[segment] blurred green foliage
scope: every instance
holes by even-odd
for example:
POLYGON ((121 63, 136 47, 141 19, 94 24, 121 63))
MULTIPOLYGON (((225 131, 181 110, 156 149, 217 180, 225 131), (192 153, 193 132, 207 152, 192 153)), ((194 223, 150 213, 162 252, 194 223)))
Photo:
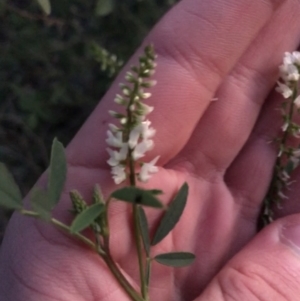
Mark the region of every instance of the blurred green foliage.
POLYGON ((0 157, 0 161, 5 163, 14 174, 23 194, 27 193, 43 170, 47 167, 49 150, 54 136, 66 145, 96 105, 111 83, 114 74, 120 66, 122 61, 126 61, 138 46, 151 28, 164 13, 177 1, 173 0, 95 0, 91 1, 79 0, 62 1, 58 0, 0 0, 0 157), (44 10, 51 12, 48 16, 44 10), (46 6, 48 1, 52 7, 46 6))
MULTIPOLYGON (((18 165, 23 164, 26 181, 32 182, 27 175, 33 173, 35 177, 47 166, 47 154, 54 135, 67 144, 110 85, 115 69, 120 67, 122 61, 126 61, 153 25, 174 1, 136 0, 105 0, 93 1, 75 0, 69 1, 51 0, 51 15, 46 16, 38 5, 41 1, 30 0, 0 1, 0 93, 1 97, 0 110, 1 127, 0 132, 0 160, 13 166, 13 158, 18 165)), ((27 183, 21 182, 22 186, 27 183)))

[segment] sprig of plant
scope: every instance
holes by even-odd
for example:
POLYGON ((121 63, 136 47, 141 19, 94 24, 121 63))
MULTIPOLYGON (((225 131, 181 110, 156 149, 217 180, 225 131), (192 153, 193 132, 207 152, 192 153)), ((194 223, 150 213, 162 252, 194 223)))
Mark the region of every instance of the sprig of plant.
POLYGON ((273 221, 273 205, 280 207, 284 199, 287 199, 286 193, 292 183, 291 179, 291 173, 298 167, 300 160, 300 145, 299 141, 300 135, 300 125, 295 120, 295 114, 300 112, 300 97, 299 93, 300 71, 300 52, 295 51, 291 53, 286 52, 283 59, 283 64, 279 66, 281 80, 278 83, 276 90, 283 95, 284 99, 280 108, 283 122, 281 136, 276 139, 279 147, 279 151, 275 165, 273 177, 267 194, 263 203, 263 207, 259 222, 259 229, 273 221))
POLYGON ((123 65, 123 61, 116 56, 117 55, 111 53, 106 49, 102 47, 95 42, 92 42, 90 46, 92 55, 95 60, 101 65, 101 69, 102 71, 106 71, 108 72, 108 76, 111 77, 117 74, 122 66, 123 65))
POLYGON ((110 148, 107 149, 110 156, 107 162, 111 167, 112 178, 117 185, 126 181, 130 184, 114 191, 105 199, 99 186, 95 184, 92 200, 88 202, 75 190, 70 192, 70 197, 72 202, 74 219, 70 226, 52 217, 52 211, 59 201, 65 184, 67 169, 66 158, 62 144, 55 139, 52 148, 50 164, 48 172, 48 183, 46 191, 35 186, 30 196, 30 210, 24 207, 19 189, 3 164, 0 165, 0 205, 19 211, 23 215, 41 219, 50 223, 73 236, 94 250, 104 261, 121 286, 133 301, 149 301, 149 291, 152 260, 164 265, 174 267, 181 267, 191 264, 195 257, 192 253, 184 252, 175 252, 152 255, 151 247, 161 242, 173 229, 178 222, 187 202, 188 190, 187 182, 183 184, 168 207, 162 204, 158 197, 163 191, 155 189, 143 189, 136 186, 140 182, 147 182, 154 173, 158 172, 159 168, 155 165, 158 160, 159 156, 146 163, 142 160, 146 152, 153 148, 154 144, 152 139, 156 132, 146 117, 154 108, 143 103, 152 95, 145 90, 151 88, 156 82, 150 78, 154 73, 156 65, 155 61, 156 57, 153 46, 146 46, 144 54, 140 57, 138 66, 133 66, 126 76, 127 83, 120 85, 122 93, 115 98, 115 102, 123 108, 121 112, 110 112, 110 114, 118 120, 118 125, 110 124, 106 141, 110 148), (140 280, 140 291, 134 288, 120 269, 111 254, 109 220, 108 215, 109 207, 112 201, 122 201, 132 204, 132 222, 134 226, 134 236, 137 252, 140 280), (166 210, 152 239, 150 238, 147 218, 144 207, 149 207, 166 210), (88 229, 93 233, 93 239, 88 238, 82 231, 88 229))

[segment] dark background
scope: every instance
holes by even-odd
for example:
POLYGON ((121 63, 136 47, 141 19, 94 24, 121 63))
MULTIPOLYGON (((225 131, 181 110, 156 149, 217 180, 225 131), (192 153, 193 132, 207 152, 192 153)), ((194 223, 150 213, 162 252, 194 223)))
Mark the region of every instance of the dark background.
MULTIPOLYGON (((66 146, 96 105, 109 86, 122 62, 126 62, 158 19, 177 1, 173 0, 51 0, 52 13, 48 16, 43 13, 36 0, 0 0, 0 162, 4 162, 14 176, 23 194, 27 193, 40 175, 48 166, 49 151, 53 138, 57 137, 66 146), (117 57, 116 63, 112 58, 112 54, 117 57)), ((11 212, 0 208, 0 244, 11 212)))

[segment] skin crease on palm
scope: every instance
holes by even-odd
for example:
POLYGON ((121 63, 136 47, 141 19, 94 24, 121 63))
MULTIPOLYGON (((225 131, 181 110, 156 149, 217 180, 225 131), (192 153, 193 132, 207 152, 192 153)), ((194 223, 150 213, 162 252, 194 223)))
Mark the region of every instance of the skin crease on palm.
MULTIPOLYGON (((153 250, 153 254, 178 250, 190 251, 196 254, 196 261, 190 268, 172 269, 154 264, 150 292, 151 300, 171 301, 288 300, 300 300, 300 249, 292 242, 291 237, 300 239, 300 216, 299 185, 294 184, 282 209, 277 211, 278 220, 257 235, 256 224, 262 200, 268 188, 277 151, 272 139, 280 133, 281 119, 277 108, 282 100, 281 96, 273 91, 278 75, 278 68, 284 52, 297 49, 300 41, 300 0, 182 0, 159 22, 144 42, 144 46, 153 42, 158 56, 155 78, 159 83, 152 89, 153 95, 147 102, 156 109, 148 116, 157 131, 154 149, 148 153, 146 161, 160 155, 159 172, 147 183, 147 187, 164 189, 163 201, 167 203, 185 180, 190 188, 187 206, 179 223, 171 234, 153 250), (215 96, 219 100, 211 102, 215 96)), ((0 295, 2 301, 104 301, 129 300, 98 256, 81 244, 47 224, 15 214, 9 224, 0 254, 0 295)), ((54 215, 58 218, 70 223, 68 190, 76 188, 88 199, 95 183, 99 183, 107 196, 114 188, 107 160, 105 141, 107 124, 113 121, 107 112, 111 109, 118 109, 112 100, 119 90, 118 83, 123 82, 125 72, 141 53, 142 47, 133 57, 90 117, 67 148, 68 176, 64 194, 54 215)), ((111 245, 113 256, 133 284, 138 283, 137 260, 131 234, 130 206, 115 202, 110 209, 111 245)), ((157 224, 160 213, 154 210, 147 210, 152 231, 157 224)), ((41 177, 38 185, 45 185, 45 176, 41 177)), ((300 177, 300 172, 295 172, 295 180, 300 177)))

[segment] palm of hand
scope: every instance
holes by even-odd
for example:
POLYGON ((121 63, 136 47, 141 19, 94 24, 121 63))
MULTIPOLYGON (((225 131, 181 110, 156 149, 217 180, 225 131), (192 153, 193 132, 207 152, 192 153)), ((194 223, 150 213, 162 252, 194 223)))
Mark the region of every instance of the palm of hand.
MULTIPOLYGON (((213 5, 205 4, 200 8, 200 0, 181 2, 161 23, 148 39, 155 44, 159 56, 157 74, 158 84, 150 101, 156 110, 149 116, 157 132, 155 149, 149 154, 150 158, 161 154, 160 170, 147 185, 152 188, 160 188, 165 192, 163 199, 167 203, 184 181, 188 182, 190 190, 187 206, 181 220, 172 233, 153 250, 153 255, 162 252, 181 250, 193 252, 198 257, 192 267, 175 270, 154 264, 150 292, 152 300, 202 300, 201 293, 223 265, 255 235, 257 218, 261 201, 268 187, 276 154, 274 146, 268 143, 279 129, 278 113, 274 110, 278 96, 271 95, 262 110, 262 106, 276 79, 276 68, 284 51, 295 46, 296 42, 290 24, 300 21, 292 18, 289 22, 281 23, 286 13, 280 11, 274 16, 275 7, 272 1, 258 2, 250 7, 248 1, 231 2, 223 9, 221 26, 217 16, 212 14, 213 5), (248 15, 247 21, 224 41, 224 34, 230 31, 241 13, 248 15), (177 37, 183 31, 189 29, 193 31, 192 35, 174 39, 173 27, 178 28, 177 37), (280 45, 274 37, 280 27, 280 45), (284 35, 284 25, 290 34, 284 35), (210 102, 215 95, 220 100, 210 102), (179 19, 183 22, 179 28, 177 23, 179 19), (270 49, 276 49, 270 56, 270 49), (194 21, 199 25, 195 29, 194 21), (206 41, 200 46, 199 41, 206 41)), ((8 271, 6 276, 17 280, 26 300, 69 300, 129 300, 99 257, 51 227, 24 218, 14 217, 7 234, 14 238, 4 243, 4 252, 8 262, 2 267, 8 271), (11 250, 18 250, 20 243, 25 252, 11 250)), ((76 188, 85 195, 89 194, 92 184, 100 183, 107 195, 113 188, 105 161, 107 157, 103 143, 109 117, 106 112, 113 106, 111 101, 118 89, 116 85, 110 90, 88 121, 68 147, 69 173, 66 191, 76 188)), ((137 282, 137 262, 134 255, 135 250, 130 234, 130 213, 127 205, 114 203, 111 213, 111 249, 115 259, 133 282, 137 282)), ((69 209, 70 203, 66 194, 57 213, 64 220, 63 210, 69 209)), ((148 211, 150 224, 154 228, 160 213, 148 211)), ((12 291, 9 300, 18 300, 18 292, 12 291)))

